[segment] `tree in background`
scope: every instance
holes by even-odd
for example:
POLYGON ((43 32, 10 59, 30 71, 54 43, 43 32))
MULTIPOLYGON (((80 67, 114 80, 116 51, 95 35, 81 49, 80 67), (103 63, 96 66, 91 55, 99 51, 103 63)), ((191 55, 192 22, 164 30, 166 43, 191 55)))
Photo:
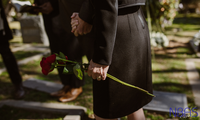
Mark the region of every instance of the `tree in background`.
POLYGON ((152 30, 157 31, 163 32, 164 31, 164 27, 172 24, 173 21, 177 13, 178 8, 179 6, 180 0, 147 0, 146 7, 144 9, 147 17, 149 12, 149 16, 151 19, 152 30))
POLYGON ((165 26, 173 25, 172 24, 172 23, 177 13, 180 1, 181 0, 147 0, 146 6, 144 7, 143 8, 147 17, 148 24, 150 32, 151 42, 152 47, 167 47, 169 43, 169 41, 165 34, 163 33, 164 31, 165 26))
POLYGON ((193 3, 200 2, 200 0, 182 0, 179 2, 186 4, 193 3))
POLYGON ((200 0, 181 0, 180 2, 183 6, 183 10, 182 8, 180 12, 185 13, 195 13, 200 14, 200 0))

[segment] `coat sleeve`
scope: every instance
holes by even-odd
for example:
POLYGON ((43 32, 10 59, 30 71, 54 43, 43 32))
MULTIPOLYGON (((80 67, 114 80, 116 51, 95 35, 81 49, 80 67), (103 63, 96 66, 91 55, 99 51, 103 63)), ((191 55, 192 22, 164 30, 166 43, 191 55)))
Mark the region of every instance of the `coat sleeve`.
POLYGON ((59 11, 59 5, 58 0, 49 0, 49 1, 51 4, 54 10, 54 12, 58 13, 59 11))
POLYGON ((34 0, 34 4, 37 4, 39 6, 45 3, 46 2, 50 2, 52 7, 53 7, 53 10, 49 15, 53 16, 51 17, 58 15, 59 13, 59 5, 58 0, 48 0, 46 1, 34 0))
POLYGON ((118 8, 118 4, 117 0, 94 0, 95 16, 94 22, 95 36, 94 52, 92 60, 93 60, 93 62, 104 65, 110 65, 112 60, 112 56, 115 42, 117 27, 118 8))
POLYGON ((93 22, 94 13, 94 9, 92 4, 90 0, 85 0, 82 5, 79 12, 79 17, 86 22, 90 24, 94 23, 93 22))
POLYGON ((39 1, 38 0, 34 0, 34 4, 35 4, 39 5, 39 1))

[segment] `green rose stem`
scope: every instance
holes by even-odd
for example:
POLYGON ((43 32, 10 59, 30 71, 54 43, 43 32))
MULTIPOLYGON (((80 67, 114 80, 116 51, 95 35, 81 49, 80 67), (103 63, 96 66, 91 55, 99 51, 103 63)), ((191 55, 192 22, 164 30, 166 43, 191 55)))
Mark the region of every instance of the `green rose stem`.
MULTIPOLYGON (((153 97, 156 97, 154 95, 143 89, 135 86, 122 81, 115 77, 107 73, 107 77, 110 78, 115 81, 124 85, 137 89, 144 92, 149 95, 153 97)), ((68 60, 60 58, 58 59, 64 61, 77 64, 78 62, 68 60)), ((87 70, 87 67, 90 65, 88 64, 81 64, 84 65, 86 69, 83 70, 87 70)), ((56 65, 59 66, 64 66, 66 65, 58 64, 56 65)))
POLYGON ((68 62, 76 64, 79 63, 74 61, 63 59, 58 59, 66 62, 68 62))
POLYGON ((115 81, 127 86, 140 90, 146 93, 151 96, 156 97, 154 95, 143 89, 130 84, 126 83, 111 75, 107 73, 107 77, 110 78, 115 81))
POLYGON ((58 66, 63 67, 61 66, 65 67, 67 65, 63 64, 57 64, 54 66, 58 66))

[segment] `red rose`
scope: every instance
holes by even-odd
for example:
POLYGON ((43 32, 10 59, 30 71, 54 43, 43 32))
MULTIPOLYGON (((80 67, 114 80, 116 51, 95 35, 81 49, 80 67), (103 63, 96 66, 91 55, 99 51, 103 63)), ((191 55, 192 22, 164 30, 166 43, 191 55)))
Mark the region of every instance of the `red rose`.
POLYGON ((47 58, 43 57, 41 63, 40 61, 40 65, 42 68, 42 72, 44 75, 48 75, 49 72, 53 71, 54 68, 52 68, 51 64, 55 62, 56 58, 56 55, 54 54, 48 57, 47 58))
POLYGON ((46 60, 48 63, 54 63, 56 59, 56 55, 55 54, 51 54, 53 55, 47 57, 46 60))

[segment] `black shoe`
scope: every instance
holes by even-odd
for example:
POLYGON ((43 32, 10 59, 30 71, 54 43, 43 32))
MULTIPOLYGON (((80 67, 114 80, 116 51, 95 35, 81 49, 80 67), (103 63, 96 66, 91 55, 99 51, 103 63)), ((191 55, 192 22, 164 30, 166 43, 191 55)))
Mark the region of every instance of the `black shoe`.
POLYGON ((18 84, 20 85, 15 85, 14 97, 15 99, 19 99, 23 97, 25 93, 24 89, 23 88, 22 84, 18 84))

